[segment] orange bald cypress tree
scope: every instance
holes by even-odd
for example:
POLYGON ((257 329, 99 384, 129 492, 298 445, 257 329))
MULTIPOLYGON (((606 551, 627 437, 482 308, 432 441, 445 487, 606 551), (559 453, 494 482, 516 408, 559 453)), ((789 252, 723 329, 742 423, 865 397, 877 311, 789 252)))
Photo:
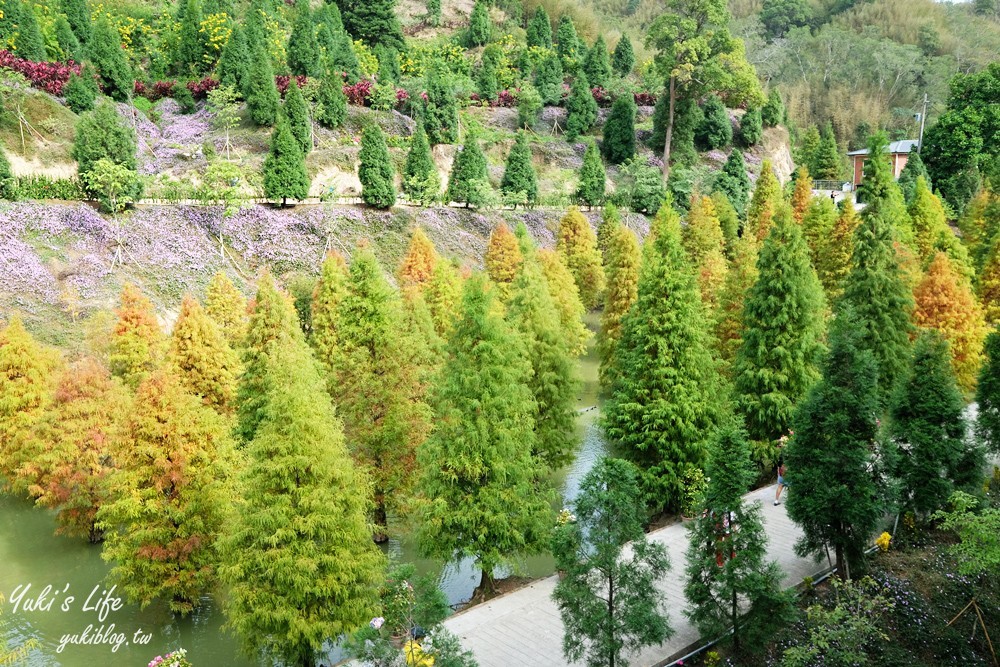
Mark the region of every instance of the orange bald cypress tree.
POLYGON ((226 342, 219 328, 192 296, 188 295, 182 300, 181 310, 171 336, 167 360, 175 368, 182 386, 189 392, 202 399, 204 403, 221 413, 229 413, 233 406, 239 362, 235 353, 226 342))
POLYGON ((136 285, 129 283, 123 287, 117 312, 118 319, 112 335, 109 363, 112 373, 123 380, 126 385, 134 388, 161 363, 165 346, 165 339, 157 321, 152 303, 136 285))
POLYGON ((498 288, 501 301, 506 303, 510 295, 511 286, 518 274, 519 268, 524 260, 517 238, 506 224, 501 222, 491 232, 484 259, 488 276, 498 288))
POLYGON ((792 217, 797 223, 802 224, 813 198, 812 192, 813 182, 806 167, 802 166, 797 171, 795 185, 792 197, 792 217))
POLYGON ((934 329, 940 332, 949 344, 953 369, 959 386, 966 391, 974 389, 981 361, 983 344, 987 331, 982 310, 974 295, 970 286, 955 270, 948 256, 943 252, 938 252, 934 257, 923 279, 914 291, 915 304, 914 321, 917 326, 934 329))
POLYGON ((398 277, 401 288, 405 288, 413 286, 423 287, 430 281, 435 267, 440 260, 432 242, 427 236, 422 227, 417 226, 412 234, 408 248, 398 268, 398 277))

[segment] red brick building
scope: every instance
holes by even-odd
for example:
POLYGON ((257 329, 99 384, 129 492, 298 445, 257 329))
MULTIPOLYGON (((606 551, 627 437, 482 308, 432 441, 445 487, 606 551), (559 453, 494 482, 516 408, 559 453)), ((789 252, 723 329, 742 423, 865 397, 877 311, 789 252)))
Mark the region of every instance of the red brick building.
MULTIPOLYGON (((917 146, 918 140, 901 140, 889 144, 887 152, 891 163, 894 178, 898 179, 908 160, 910 151, 917 146)), ((853 185, 855 189, 862 182, 863 174, 863 165, 869 153, 868 149, 847 152, 853 163, 853 185)))

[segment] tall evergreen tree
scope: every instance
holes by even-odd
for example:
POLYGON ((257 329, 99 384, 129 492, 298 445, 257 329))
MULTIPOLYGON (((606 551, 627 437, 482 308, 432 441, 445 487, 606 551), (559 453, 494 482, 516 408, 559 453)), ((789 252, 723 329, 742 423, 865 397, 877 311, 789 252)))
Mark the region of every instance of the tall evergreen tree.
POLYGON ((780 94, 776 88, 772 88, 769 92, 767 101, 761 110, 762 120, 765 127, 774 127, 780 124, 783 120, 785 113, 785 109, 780 94))
POLYGON ((404 291, 411 287, 415 287, 423 290, 431 280, 435 268, 441 260, 433 244, 424 231, 422 227, 417 226, 413 232, 406 252, 398 267, 397 276, 399 284, 404 291))
POLYGON ((492 28, 487 3, 483 0, 476 0, 471 13, 467 40, 470 46, 484 46, 490 39, 492 28))
POLYGON ((243 92, 250 118, 258 126, 274 126, 278 116, 280 103, 280 96, 276 87, 270 57, 262 45, 256 44, 252 50, 252 61, 243 92))
POLYGON ((446 70, 441 64, 432 63, 426 76, 426 89, 427 97, 424 109, 423 125, 431 145, 455 143, 458 139, 459 120, 458 115, 458 104, 452 83, 446 70))
POLYGON ((739 237, 740 220, 737 212, 728 198, 724 193, 716 191, 712 194, 710 198, 713 204, 723 235, 725 243, 723 249, 728 260, 732 258, 734 245, 739 237))
POLYGON ((539 249, 537 256, 544 272, 549 290, 559 315, 560 323, 571 352, 578 356, 585 353, 590 334, 582 319, 586 310, 581 300, 574 276, 567 267, 559 253, 548 249, 539 249))
POLYGON ((118 319, 111 336, 109 362, 112 373, 128 385, 134 388, 158 366, 162 360, 165 344, 165 339, 157 321, 153 305, 135 284, 127 283, 122 289, 119 306, 116 312, 118 319))
POLYGON ((774 174, 770 160, 765 159, 762 164, 761 171, 755 186, 753 194, 746 212, 746 222, 744 228, 744 234, 756 239, 758 242, 762 242, 768 234, 774 222, 778 209, 783 203, 780 184, 774 174))
POLYGON ((533 371, 527 383, 534 397, 535 407, 534 421, 536 444, 534 454, 548 469, 557 470, 571 460, 576 443, 575 432, 576 400, 580 385, 575 363, 561 329, 557 312, 543 272, 537 261, 533 259, 523 262, 512 286, 508 309, 508 321, 513 328, 521 333, 533 371))
POLYGON ((49 400, 57 358, 54 353, 40 345, 26 330, 20 317, 15 313, 0 332, 0 475, 14 484, 18 492, 25 491, 18 482, 16 472, 25 462, 26 440, 32 439, 32 434, 43 414, 49 400))
POLYGON ((567 142, 575 142, 579 136, 590 131, 597 119, 599 109, 596 101, 593 96, 586 75, 582 72, 578 72, 574 78, 566 104, 567 112, 565 134, 567 142))
POLYGON ((526 196, 527 203, 532 205, 536 203, 538 198, 538 189, 537 178, 532 161, 531 151, 528 141, 527 133, 522 131, 517 134, 515 142, 509 154, 500 187, 505 196, 523 192, 526 196))
POLYGON ((328 391, 333 395, 337 389, 328 384, 334 380, 333 367, 328 363, 335 358, 340 345, 338 330, 339 317, 338 313, 340 304, 347 293, 348 271, 346 260, 339 252, 330 251, 321 263, 320 274, 312 296, 311 307, 312 330, 309 340, 318 361, 322 364, 327 382, 328 391))
POLYGON ((702 108, 703 114, 702 120, 695 129, 695 140, 699 147, 708 150, 723 148, 732 142, 732 127, 728 113, 720 98, 713 94, 708 97, 702 108))
POLYGON ((419 375, 409 357, 412 347, 400 334, 403 322, 402 303, 385 278, 371 249, 361 248, 352 258, 344 294, 336 304, 336 347, 326 350, 320 361, 327 368, 328 378, 327 386, 344 424, 344 432, 354 458, 366 471, 373 484, 376 540, 381 541, 388 537, 387 516, 405 506, 412 488, 416 450, 426 437, 430 427, 430 412, 420 397, 419 375))
POLYGON ((351 36, 364 42, 369 46, 373 47, 380 44, 397 51, 405 50, 405 41, 400 23, 396 16, 396 0, 374 0, 362 4, 349 0, 338 0, 336 4, 339 8, 344 26, 351 36))
POLYGON ((560 17, 555 37, 556 45, 556 51, 560 58, 564 69, 578 75, 577 69, 581 55, 580 51, 581 43, 572 19, 568 14, 564 13, 560 17))
POLYGON ((616 368, 615 357, 621 335, 622 323, 637 298, 637 290, 641 256, 639 245, 634 233, 622 224, 613 225, 605 256, 605 269, 607 280, 605 303, 601 318, 601 325, 597 340, 600 357, 599 375, 602 388, 608 389, 614 385, 616 368))
POLYGON ((605 279, 600 252, 597 247, 597 239, 591 224, 576 207, 571 207, 561 221, 557 241, 557 250, 572 274, 579 290, 581 300, 587 309, 595 309, 601 302, 605 284, 605 279))
POLYGON ((781 582, 784 575, 777 562, 767 560, 767 540, 760 505, 746 502, 742 497, 755 478, 746 431, 734 424, 728 424, 721 427, 713 440, 705 473, 708 480, 703 510, 691 525, 684 589, 688 604, 684 612, 704 636, 719 636, 731 628, 735 650, 759 648, 790 617, 791 597, 782 591, 781 582))
POLYGON ((521 339, 499 316, 483 277, 475 276, 465 283, 459 317, 447 342, 447 360, 431 393, 436 419, 430 438, 418 453, 418 467, 422 472, 419 488, 425 500, 420 507, 418 540, 422 554, 448 559, 460 554, 472 557, 483 576, 482 588, 493 591, 495 569, 517 556, 541 551, 546 543, 547 531, 552 519, 548 493, 541 491, 541 470, 531 453, 536 446, 533 417, 536 409, 528 383, 532 371, 521 339), (489 429, 479 428, 478 424, 491 424, 489 429))
POLYGON ((1000 454, 1000 333, 995 329, 987 336, 984 347, 984 362, 981 369, 976 389, 976 400, 978 407, 977 421, 975 427, 977 436, 990 452, 994 454, 1000 454))
POLYGON ((731 260, 718 299, 719 303, 715 320, 713 324, 716 349, 720 358, 728 364, 732 364, 743 341, 745 304, 748 293, 755 284, 759 275, 757 267, 758 251, 756 242, 746 237, 741 237, 733 244, 731 260))
POLYGON ((169 371, 159 369, 139 386, 130 414, 112 455, 119 469, 110 476, 109 483, 120 491, 97 511, 97 527, 104 531, 103 559, 114 562, 110 577, 121 584, 127 598, 144 606, 159 598, 166 598, 172 611, 183 615, 192 612, 215 583, 217 558, 214 545, 227 523, 232 494, 226 482, 233 461, 229 460, 232 449, 223 419, 186 391, 169 371))
POLYGON ((551 25, 549 17, 542 5, 538 5, 535 10, 527 27, 526 38, 526 44, 529 48, 533 46, 549 50, 552 46, 552 36, 551 25))
POLYGON ((343 126, 347 118, 347 99, 343 91, 341 75, 328 67, 327 72, 321 81, 318 93, 318 98, 322 109, 316 114, 316 119, 319 124, 328 129, 334 129, 343 126))
MULTIPOLYGON (((137 143, 135 130, 118 113, 113 104, 105 102, 98 105, 91 111, 85 114, 78 120, 71 155, 77 161, 77 174, 83 181, 101 159, 106 159, 134 173, 137 167, 136 150, 137 143)), ((127 195, 138 196, 141 187, 136 178, 136 184, 127 195)))
POLYGON ((249 84, 250 72, 252 66, 251 53, 246 34, 243 27, 240 23, 234 22, 230 36, 221 51, 217 65, 216 70, 220 85, 230 86, 243 97, 249 84))
POLYGON ((891 422, 890 431, 899 451, 897 474, 901 482, 902 501, 905 508, 924 516, 944 506, 955 487, 967 445, 967 427, 964 416, 964 402, 951 369, 948 344, 938 332, 923 330, 914 345, 912 361, 907 374, 898 385, 890 408, 891 422))
MULTIPOLYGON (((238 481, 242 503, 219 549, 222 559, 219 576, 228 587, 227 617, 248 655, 270 654, 289 664, 312 664, 319 656, 327 639, 354 631, 374 615, 378 607, 377 589, 384 576, 384 558, 373 544, 367 518, 371 500, 365 475, 354 467, 345 448, 342 431, 318 371, 296 325, 294 309, 276 293, 268 278, 263 281, 256 302, 261 309, 262 294, 282 322, 293 324, 274 331, 261 364, 264 394, 258 402, 257 427, 247 447, 248 462, 238 481), (302 526, 301 530, 288 530, 287 526, 302 526)), ((251 340, 259 332, 260 318, 251 325, 251 340)))
POLYGON ((621 164, 634 157, 636 145, 634 123, 637 110, 632 95, 623 95, 616 99, 605 122, 603 130, 603 140, 601 146, 602 154, 607 161, 612 164, 621 164))
POLYGON ((524 258, 516 237, 505 223, 500 222, 491 232, 484 257, 484 262, 487 274, 496 287, 502 303, 507 303, 514 282, 521 270, 524 258))
MULTIPOLYGON (((867 204, 861 215, 865 219, 876 216, 881 217, 895 228, 896 240, 911 246, 914 241, 913 232, 901 191, 896 183, 890 163, 886 157, 888 142, 886 135, 880 132, 872 136, 868 145, 869 155, 864 164, 864 179, 859 189, 859 197, 867 204)), ((817 177, 821 176, 817 170, 817 177)))
POLYGON ((919 178, 924 178, 927 184, 928 189, 930 190, 931 179, 923 162, 919 153, 915 149, 911 149, 907 162, 900 174, 897 183, 904 196, 904 200, 907 205, 911 204, 916 193, 916 186, 919 178))
POLYGON ((89 39, 92 27, 91 14, 86 0, 62 0, 60 6, 76 36, 81 44, 86 44, 89 39))
POLYGON ((478 188, 482 182, 488 182, 487 164, 485 156, 480 148, 477 136, 470 132, 466 136, 461 150, 454 160, 446 191, 446 200, 452 202, 465 203, 467 208, 471 204, 479 204, 478 188))
POLYGON ((633 47, 631 41, 627 35, 623 34, 620 38, 612 54, 611 61, 612 68, 617 75, 624 77, 631 73, 631 71, 635 64, 635 57, 633 47))
POLYGON ((394 171, 384 135, 377 123, 368 123, 362 133, 362 144, 359 156, 360 161, 358 173, 362 189, 362 199, 367 205, 377 208, 389 208, 395 204, 396 196, 394 181, 394 171))
POLYGON ((167 359, 173 368, 181 385, 187 392, 200 398, 205 404, 222 413, 227 413, 233 406, 238 368, 238 359, 224 338, 222 332, 194 298, 188 295, 182 301, 180 313, 171 335, 167 359))
POLYGON ((33 7, 33 2, 22 2, 18 18, 18 28, 15 43, 15 51, 17 56, 31 61, 43 61, 47 60, 45 41, 42 35, 33 7))
POLYGON ((642 495, 635 468, 625 460, 604 458, 584 478, 574 507, 576 519, 557 526, 553 539, 553 550, 558 568, 564 573, 552 594, 564 623, 563 652, 567 660, 593 667, 626 664, 625 657, 647 646, 661 643, 674 634, 667 617, 665 596, 657 585, 670 568, 665 546, 647 540, 643 530, 645 516, 641 501, 642 495), (626 556, 625 545, 631 545, 631 552, 626 556), (611 591, 605 598, 603 590, 611 591))
MULTIPOLYGON (((598 35, 593 45, 587 52, 583 62, 583 70, 591 86, 606 88, 612 75, 611 66, 606 45, 602 35, 598 35)), ((630 94, 625 96, 627 98, 631 98, 630 94)))
POLYGON ((202 29, 201 25, 203 17, 200 0, 184 0, 178 6, 178 10, 175 19, 180 24, 175 64, 179 73, 198 76, 205 70, 205 59, 207 52, 207 43, 206 34, 202 29))
POLYGON ((263 166, 263 178, 264 194, 268 199, 279 200, 284 206, 288 198, 302 200, 307 197, 310 183, 306 170, 304 156, 299 142, 293 134, 289 121, 285 116, 281 114, 272 133, 270 148, 263 166))
POLYGON ((359 63, 350 37, 344 29, 340 29, 333 32, 331 48, 327 50, 327 56, 335 70, 344 73, 346 82, 353 85, 359 81, 362 75, 359 63))
POLYGON ((615 356, 614 383, 604 417, 604 429, 608 436, 639 469, 646 503, 654 509, 676 508, 680 502, 684 473, 692 467, 701 467, 705 461, 708 438, 716 423, 716 370, 709 350, 703 311, 695 281, 681 246, 679 221, 671 206, 664 206, 658 213, 644 253, 638 281, 637 299, 622 322, 622 333, 615 356))
POLYGON ((427 135, 422 125, 418 125, 413 135, 403 172, 403 190, 411 200, 428 204, 435 201, 440 197, 441 191, 440 177, 433 159, 427 135))
POLYGON ((741 217, 745 214, 750 198, 751 183, 747 174, 743 153, 738 149, 733 149, 724 165, 722 170, 716 177, 715 188, 726 195, 733 207, 741 217))
POLYGON ((215 323, 232 349, 242 348, 247 327, 247 303, 243 295, 235 286, 225 273, 221 271, 213 275, 206 290, 205 307, 206 313, 215 323))
POLYGON ((580 180, 576 193, 576 197, 579 202, 590 207, 600 204, 604 200, 606 183, 606 171, 597 146, 593 141, 589 141, 587 147, 580 172, 580 180))
POLYGON ((985 322, 992 327, 1000 323, 1000 234, 994 238, 992 247, 979 274, 977 284, 977 294, 983 309, 985 322))
POLYGON ((484 49, 480 65, 476 75, 476 82, 479 99, 491 103, 496 101, 499 93, 498 69, 504 53, 498 44, 490 44, 484 49))
POLYGON ((827 284, 821 271, 824 261, 828 259, 828 246, 832 239, 838 216, 838 212, 836 206, 831 199, 824 197, 817 197, 813 198, 811 194, 802 215, 802 231, 809 250, 811 261, 825 289, 827 284))
POLYGON ((759 144, 763 136, 763 123, 761 113, 761 109, 758 107, 749 108, 740 120, 739 133, 740 142, 747 147, 751 147, 759 144))
POLYGON ((561 103, 563 94, 564 71, 558 54, 550 53, 547 57, 543 58, 536 67, 534 75, 534 85, 546 105, 557 105, 561 103))
POLYGON ((310 120, 308 108, 296 81, 291 78, 282 109, 282 112, 287 119, 292 133, 301 148, 303 156, 307 155, 312 149, 312 125, 310 120))
POLYGON ((797 410, 793 424, 794 433, 784 457, 787 468, 786 477, 796 490, 788 495, 787 512, 802 529, 803 535, 794 548, 799 555, 822 553, 829 545, 835 552, 839 577, 850 579, 860 570, 865 549, 871 542, 873 532, 887 509, 885 481, 878 468, 890 460, 892 451, 879 447, 877 437, 880 408, 877 364, 871 352, 863 346, 864 329, 848 308, 840 311, 831 329, 829 354, 824 365, 823 379, 814 386, 797 410))
POLYGON ((917 326, 938 330, 948 343, 955 377, 959 387, 966 391, 973 391, 981 363, 983 343, 987 332, 982 310, 967 280, 957 274, 945 253, 938 251, 927 270, 926 275, 914 291, 915 308, 914 313, 914 322, 917 326))
POLYGON ((714 316, 718 303, 718 298, 726 277, 727 263, 723 252, 725 243, 718 217, 716 216, 714 204, 710 198, 694 194, 682 236, 682 243, 689 259, 695 270, 702 301, 710 315, 714 316))
POLYGON ((622 225, 621 215, 617 207, 613 203, 609 203, 602 210, 601 220, 598 224, 596 235, 597 239, 597 245, 602 255, 603 264, 606 269, 608 262, 607 251, 613 236, 618 226, 622 225))
POLYGON ((734 362, 734 381, 738 411, 744 417, 750 437, 759 441, 774 441, 787 433, 795 407, 818 378, 818 367, 823 352, 824 302, 821 286, 809 261, 808 250, 798 227, 786 219, 779 219, 764 242, 758 262, 759 277, 747 296, 744 308, 742 341, 734 362))
POLYGON ((316 37, 316 31, 308 0, 297 0, 295 4, 295 15, 287 46, 287 63, 291 74, 312 77, 320 76, 321 70, 320 50, 316 37))
POLYGON ((813 159, 810 170, 817 179, 826 180, 837 180, 842 172, 842 163, 843 159, 831 126, 827 124, 821 135, 821 140, 813 159))
POLYGON ((848 198, 841 202, 831 234, 822 245, 822 254, 814 257, 818 276, 823 286, 829 302, 835 303, 843 293, 845 280, 851 269, 851 259, 854 249, 854 239, 860 220, 853 203, 848 198))

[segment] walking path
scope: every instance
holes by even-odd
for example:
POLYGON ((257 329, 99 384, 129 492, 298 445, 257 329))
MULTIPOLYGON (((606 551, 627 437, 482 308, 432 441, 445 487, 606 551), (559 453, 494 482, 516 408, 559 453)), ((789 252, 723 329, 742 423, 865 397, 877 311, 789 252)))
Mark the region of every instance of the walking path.
MULTIPOLYGON (((564 667, 571 664, 564 659, 562 652, 563 625, 557 607, 550 597, 558 580, 555 575, 456 614, 443 624, 461 638, 463 647, 472 651, 481 667, 564 667)), ((676 633, 663 645, 645 648, 638 656, 630 656, 629 664, 635 667, 650 667, 668 663, 668 658, 681 657, 685 651, 699 640, 699 634, 681 613, 686 604, 683 593, 683 579, 688 538, 685 524, 674 524, 649 533, 649 539, 664 544, 670 556, 671 570, 659 586, 666 594, 670 622, 676 633)), ((784 505, 773 506, 775 489, 773 485, 746 494, 746 501, 763 503, 763 517, 769 540, 768 557, 776 560, 785 573, 784 586, 793 586, 825 569, 828 563, 796 557, 792 548, 801 531, 787 516, 784 505)))

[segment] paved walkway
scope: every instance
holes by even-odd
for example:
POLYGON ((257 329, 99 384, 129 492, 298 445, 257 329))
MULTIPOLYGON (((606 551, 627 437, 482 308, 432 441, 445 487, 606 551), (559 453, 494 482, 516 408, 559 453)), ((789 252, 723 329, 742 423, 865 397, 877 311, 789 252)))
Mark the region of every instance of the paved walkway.
MULTIPOLYGON (((461 638, 463 646, 473 652, 481 667, 512 667, 524 665, 535 667, 564 667, 571 664, 564 659, 562 652, 563 625, 557 607, 550 597, 558 579, 552 576, 518 590, 470 608, 447 619, 444 625, 461 638)), ((651 667, 665 662, 668 657, 677 656, 699 639, 699 634, 681 613, 686 604, 683 593, 683 579, 688 538, 684 524, 674 524, 650 533, 648 538, 665 545, 670 556, 671 570, 660 586, 667 596, 667 607, 674 636, 663 645, 644 649, 638 656, 630 656, 629 664, 635 667, 651 667)), ((797 557, 792 548, 801 531, 787 516, 784 505, 773 506, 775 488, 773 484, 745 495, 748 502, 763 503, 763 516, 769 540, 768 556, 777 561, 785 572, 784 585, 790 587, 826 568, 826 560, 820 563, 797 557)))

